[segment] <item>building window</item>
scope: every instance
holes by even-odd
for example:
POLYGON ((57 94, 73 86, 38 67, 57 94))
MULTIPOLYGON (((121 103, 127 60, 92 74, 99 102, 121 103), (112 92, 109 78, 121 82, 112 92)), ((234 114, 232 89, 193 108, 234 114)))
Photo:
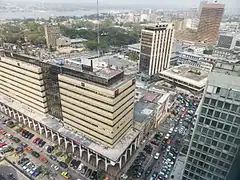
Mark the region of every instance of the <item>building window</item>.
POLYGON ((215 132, 211 129, 209 129, 208 134, 209 137, 212 137, 214 133, 215 132))
POLYGON ((207 111, 208 110, 204 107, 202 107, 201 114, 205 115, 207 111))
POLYGON ((217 146, 217 141, 216 140, 212 140, 212 144, 213 146, 217 146))
MULTIPOLYGON (((236 127, 232 127, 231 129, 231 133, 236 134, 237 132, 237 128, 236 127)), ((231 128, 230 127, 228 124, 226 128, 227 130, 231 128)), ((226 125, 225 124, 225 126, 226 126, 226 125)), ((225 129, 225 128, 224 127, 224 129, 225 129)))
POLYGON ((211 103, 210 104, 211 106, 215 106, 216 104, 216 100, 215 99, 211 99, 211 103))
POLYGON ((213 120, 212 119, 211 126, 215 128, 217 126, 217 122, 213 120))
POLYGON ((210 101, 210 98, 205 97, 204 102, 207 106, 208 105, 210 101))
POLYGON ((224 109, 229 110, 231 105, 230 103, 225 102, 224 107, 224 109))
POLYGON ((217 128, 222 129, 223 127, 223 123, 220 123, 219 121, 217 128))
POLYGON ((227 139, 227 135, 226 134, 222 134, 221 137, 222 140, 226 140, 227 139))
POLYGON ((215 118, 219 118, 220 116, 220 112, 219 111, 215 111, 214 116, 215 118))
POLYGON ((211 117, 212 117, 213 113, 213 110, 212 109, 208 109, 207 115, 211 117))
POLYGON ((207 118, 205 120, 205 124, 208 125, 210 125, 211 120, 207 118))
POLYGON ((221 153, 220 151, 215 151, 215 156, 219 157, 221 153))
POLYGON ((208 152, 209 147, 205 146, 204 145, 203 150, 204 152, 208 152))
POLYGON ((230 146, 226 144, 224 147, 224 150, 229 151, 230 150, 230 146))
POLYGON ((204 136, 200 136, 200 137, 199 141, 204 143, 205 139, 205 137, 204 136))
POLYGON ((221 115, 221 119, 225 120, 227 116, 227 114, 226 113, 222 113, 221 115))
POLYGON ((214 149, 210 148, 209 151, 209 153, 213 155, 214 153, 214 149))
POLYGON ((217 106, 218 108, 222 108, 223 104, 223 102, 222 101, 218 101, 217 106))
POLYGON ((230 124, 231 123, 233 122, 234 116, 230 114, 229 113, 227 120, 230 124))
POLYGON ((227 155, 228 154, 222 153, 221 156, 222 159, 226 159, 227 155))
POLYGON ((217 147, 221 149, 224 147, 224 143, 220 142, 219 141, 217 147))
POLYGON ((206 159, 206 155, 205 154, 201 154, 201 159, 204 160, 206 159))
POLYGON ((232 104, 231 111, 235 113, 237 112, 238 106, 234 104, 232 104))
POLYGON ((238 116, 236 116, 234 123, 235 124, 239 125, 240 123, 240 117, 238 116))
POLYGON ((204 121, 204 117, 200 116, 199 118, 199 122, 203 123, 204 121))

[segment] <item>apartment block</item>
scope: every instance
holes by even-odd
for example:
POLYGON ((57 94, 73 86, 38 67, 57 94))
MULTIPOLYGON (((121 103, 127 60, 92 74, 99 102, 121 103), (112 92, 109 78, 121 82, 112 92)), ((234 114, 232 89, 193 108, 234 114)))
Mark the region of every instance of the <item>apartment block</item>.
POLYGON ((154 25, 147 26, 142 30, 141 35, 141 42, 140 57, 139 72, 151 77, 152 76, 169 68, 170 64, 170 58, 174 33, 174 25, 169 23, 161 23, 161 24, 153 26, 154 25))
POLYGON ((211 73, 208 79, 207 84, 200 106, 199 105, 200 111, 198 115, 197 121, 190 144, 190 147, 188 151, 186 164, 182 180, 191 180, 195 179, 202 180, 226 180, 234 168, 237 169, 234 165, 238 160, 237 156, 239 152, 240 138, 240 84, 239 86, 240 77, 228 75, 220 73, 211 73))

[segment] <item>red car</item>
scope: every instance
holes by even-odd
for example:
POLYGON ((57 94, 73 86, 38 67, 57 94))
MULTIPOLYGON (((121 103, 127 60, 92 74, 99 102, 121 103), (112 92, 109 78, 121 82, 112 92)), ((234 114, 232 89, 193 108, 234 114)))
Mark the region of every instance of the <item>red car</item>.
POLYGON ((0 145, 0 149, 1 148, 7 145, 6 143, 1 143, 0 145))
POLYGON ((40 157, 40 161, 44 162, 45 164, 49 161, 47 159, 42 156, 40 157))
POLYGON ((33 142, 33 143, 37 143, 37 141, 41 138, 38 137, 34 139, 33 142))
POLYGON ((6 134, 6 131, 2 130, 0 130, 0 134, 4 134, 2 135, 6 134))
POLYGON ((22 135, 24 131, 25 130, 21 130, 20 133, 22 135))
POLYGON ((170 138, 167 143, 169 146, 171 144, 172 140, 170 138))

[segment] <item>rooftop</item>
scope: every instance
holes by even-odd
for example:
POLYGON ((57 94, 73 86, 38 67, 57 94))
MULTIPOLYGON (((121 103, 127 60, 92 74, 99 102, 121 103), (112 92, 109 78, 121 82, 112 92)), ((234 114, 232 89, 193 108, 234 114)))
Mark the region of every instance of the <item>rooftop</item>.
POLYGON ((208 83, 211 84, 215 84, 213 85, 217 86, 229 89, 229 88, 237 90, 240 90, 240 84, 235 82, 240 82, 240 77, 238 76, 234 76, 221 73, 213 72, 214 73, 210 73, 208 79, 208 83))
POLYGON ((78 144, 80 144, 90 149, 95 152, 96 152, 109 159, 116 162, 136 137, 139 133, 138 131, 132 129, 119 141, 117 145, 113 148, 106 147, 97 142, 93 141, 82 134, 74 132, 70 129, 67 128, 63 126, 59 119, 53 118, 52 116, 45 114, 39 112, 25 105, 2 94, 0 94, 0 102, 23 114, 24 114, 33 119, 45 125, 50 129, 51 129, 55 132, 59 132, 61 135, 69 138, 73 140, 78 144))
POLYGON ((157 106, 157 104, 155 103, 140 101, 139 101, 134 104, 134 121, 142 123, 140 122, 142 122, 150 119, 154 113, 154 111, 157 106))
POLYGON ((76 39, 71 39, 71 43, 80 43, 88 41, 86 40, 88 39, 78 38, 76 39))
POLYGON ((194 66, 193 66, 186 64, 182 64, 184 65, 177 66, 170 69, 164 71, 159 74, 161 74, 178 80, 183 81, 198 87, 202 87, 205 86, 207 80, 208 72, 206 71, 201 70, 201 69, 194 66))

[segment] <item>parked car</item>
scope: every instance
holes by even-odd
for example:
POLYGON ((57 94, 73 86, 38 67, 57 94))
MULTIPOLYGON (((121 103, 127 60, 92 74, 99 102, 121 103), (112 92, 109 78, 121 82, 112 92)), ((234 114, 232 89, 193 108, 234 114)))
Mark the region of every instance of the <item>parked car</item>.
POLYGON ((154 156, 154 159, 157 160, 159 159, 160 155, 160 153, 156 153, 154 156))
POLYGON ((36 158, 39 158, 40 156, 40 154, 38 152, 34 151, 32 151, 31 154, 33 156, 36 158))
POLYGON ((69 173, 67 172, 62 172, 61 175, 62 176, 66 179, 69 179, 71 177, 69 173))
POLYGON ((41 159, 39 160, 45 163, 45 164, 49 161, 44 157, 42 156, 38 159, 41 159))
POLYGON ((64 169, 68 168, 68 165, 65 163, 61 161, 59 161, 59 165, 64 168, 66 168, 64 169))
POLYGON ((58 160, 57 159, 57 157, 52 155, 49 156, 51 160, 52 159, 54 161, 58 160))
POLYGON ((19 143, 21 140, 19 138, 15 137, 13 137, 12 140, 13 141, 16 143, 19 143))

